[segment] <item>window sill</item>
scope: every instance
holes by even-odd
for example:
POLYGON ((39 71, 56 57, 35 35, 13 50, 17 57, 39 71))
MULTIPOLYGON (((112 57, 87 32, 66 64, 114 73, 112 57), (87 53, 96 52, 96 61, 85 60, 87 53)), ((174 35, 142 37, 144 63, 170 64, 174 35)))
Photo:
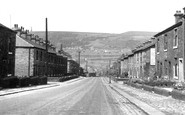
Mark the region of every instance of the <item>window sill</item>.
POLYGON ((173 49, 177 49, 179 47, 177 46, 173 46, 173 49))
POLYGON ((174 76, 174 79, 178 80, 178 76, 174 76))
POLYGON ((8 52, 8 54, 14 54, 12 52, 8 52))

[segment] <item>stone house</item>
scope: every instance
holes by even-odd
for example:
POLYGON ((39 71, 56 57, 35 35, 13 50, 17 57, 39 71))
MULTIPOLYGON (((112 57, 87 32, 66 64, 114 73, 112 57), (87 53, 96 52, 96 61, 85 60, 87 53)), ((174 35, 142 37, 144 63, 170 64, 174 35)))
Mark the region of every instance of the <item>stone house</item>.
POLYGON ((142 54, 142 62, 141 67, 142 65, 141 69, 142 67, 141 72, 142 70, 141 74, 142 72, 142 79, 146 79, 144 80, 148 79, 146 80, 153 79, 155 76, 155 41, 151 40, 148 41, 143 43, 142 54))
POLYGON ((15 79, 15 75, 14 77, 15 71, 14 72, 15 65, 15 48, 16 36, 16 32, 12 30, 1 24, 0 25, 0 87, 15 87, 16 84, 14 83, 15 79))
POLYGON ((154 35, 156 42, 156 74, 159 78, 163 79, 167 79, 172 80, 178 82, 184 82, 184 75, 185 77, 184 70, 184 49, 185 41, 184 43, 185 31, 184 14, 179 11, 177 11, 175 15, 175 24, 160 32, 155 35, 154 35))
POLYGON ((27 77, 33 79, 36 77, 44 77, 49 76, 47 77, 57 76, 61 76, 67 68, 66 63, 67 65, 67 60, 60 54, 57 53, 55 47, 49 41, 48 46, 48 53, 46 53, 46 42, 41 38, 39 38, 39 36, 31 34, 27 31, 24 31, 24 28, 18 28, 18 25, 16 24, 15 23, 14 30, 17 31, 16 40, 17 40, 16 44, 15 63, 15 76, 20 77, 18 78, 27 77), (66 68, 65 70, 63 69, 66 68), (48 63, 48 67, 47 65, 48 63))

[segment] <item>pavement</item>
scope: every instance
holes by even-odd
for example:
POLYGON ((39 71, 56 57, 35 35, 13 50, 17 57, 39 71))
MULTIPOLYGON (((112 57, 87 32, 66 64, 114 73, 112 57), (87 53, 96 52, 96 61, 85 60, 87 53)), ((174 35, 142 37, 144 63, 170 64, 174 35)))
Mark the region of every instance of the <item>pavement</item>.
MULTIPOLYGON (((156 110, 160 111, 167 115, 185 115, 185 101, 175 99, 170 96, 165 96, 153 93, 154 92, 149 92, 144 90, 135 88, 127 85, 122 82, 112 82, 112 85, 118 89, 121 91, 119 92, 125 93, 134 98, 130 98, 130 100, 137 104, 141 102, 134 101, 135 99, 145 103, 149 106, 155 109, 156 110)), ((143 104, 138 105, 141 107, 142 107, 143 104)))
POLYGON ((2 96, 14 94, 28 91, 37 90, 47 88, 55 87, 59 86, 73 82, 83 79, 83 77, 78 77, 80 78, 73 79, 63 82, 48 82, 47 84, 43 85, 38 85, 26 87, 14 88, 4 89, 0 90, 0 96, 2 96))

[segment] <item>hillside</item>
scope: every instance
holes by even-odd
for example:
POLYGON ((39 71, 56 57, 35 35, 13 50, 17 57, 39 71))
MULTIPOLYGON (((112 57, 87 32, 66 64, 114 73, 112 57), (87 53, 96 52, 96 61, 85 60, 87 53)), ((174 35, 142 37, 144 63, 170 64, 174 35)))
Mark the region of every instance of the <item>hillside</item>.
MULTIPOLYGON (((83 65, 85 57, 89 60, 89 64, 100 66, 103 64, 107 64, 109 62, 106 60, 113 60, 113 61, 119 57, 122 53, 126 53, 131 51, 131 49, 135 48, 138 44, 143 42, 147 40, 152 37, 155 33, 156 32, 149 32, 135 31, 131 31, 119 34, 100 33, 82 32, 75 32, 55 31, 49 31, 48 36, 49 40, 56 46, 59 48, 61 43, 62 44, 65 51, 69 52, 72 56, 73 58, 77 60, 78 55, 77 51, 80 47, 81 53, 81 64, 83 65)), ((43 38, 45 37, 45 32, 41 31, 37 31, 35 32, 31 32, 43 38)))

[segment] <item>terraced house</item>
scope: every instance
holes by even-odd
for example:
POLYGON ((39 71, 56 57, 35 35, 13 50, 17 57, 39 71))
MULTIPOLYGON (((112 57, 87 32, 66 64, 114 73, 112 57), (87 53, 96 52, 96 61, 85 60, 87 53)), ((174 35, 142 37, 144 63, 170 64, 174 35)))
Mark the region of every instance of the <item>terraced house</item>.
POLYGON ((32 82, 32 84, 39 84, 38 80, 36 79, 40 79, 41 81, 39 82, 46 83, 46 76, 52 77, 55 76, 60 76, 67 73, 67 59, 62 56, 61 53, 57 53, 56 50, 55 46, 53 45, 49 42, 48 45, 48 54, 46 51, 46 43, 43 39, 36 35, 31 34, 27 31, 24 31, 24 28, 19 28, 17 24, 15 24, 14 29, 17 33, 16 37, 17 43, 16 41, 15 66, 15 76, 22 79, 23 78, 30 78, 32 82), (42 82, 42 80, 43 78, 44 82, 42 82))
POLYGON ((132 53, 129 54, 122 58, 121 62, 122 64, 121 71, 124 72, 122 73, 127 72, 129 77, 132 78, 146 79, 145 80, 153 79, 155 75, 155 43, 154 38, 151 38, 151 39, 143 43, 138 45, 135 49, 132 50, 132 53))
MULTIPOLYGON (((174 16, 175 16, 175 24, 160 32, 154 36, 156 41, 156 69, 157 75, 160 79, 161 78, 172 80, 178 82, 184 82, 185 77, 184 79, 185 73, 184 68, 185 62, 184 64, 185 50, 185 46, 184 48, 185 42, 185 16, 181 11, 177 11, 174 16)), ((185 12, 185 7, 184 9, 184 14, 185 12)))

